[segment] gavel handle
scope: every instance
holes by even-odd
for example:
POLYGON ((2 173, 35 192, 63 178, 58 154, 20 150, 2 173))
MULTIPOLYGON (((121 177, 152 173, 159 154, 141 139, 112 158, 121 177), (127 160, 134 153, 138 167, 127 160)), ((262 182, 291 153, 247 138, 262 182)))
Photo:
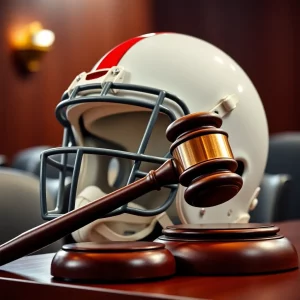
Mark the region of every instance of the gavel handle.
POLYGON ((0 246, 0 266, 22 257, 40 249, 73 232, 125 204, 153 190, 158 190, 164 185, 178 183, 178 177, 176 167, 173 160, 169 160, 155 171, 150 171, 145 177, 138 180, 97 200, 94 201, 78 209, 69 212, 59 217, 25 232, 0 246))

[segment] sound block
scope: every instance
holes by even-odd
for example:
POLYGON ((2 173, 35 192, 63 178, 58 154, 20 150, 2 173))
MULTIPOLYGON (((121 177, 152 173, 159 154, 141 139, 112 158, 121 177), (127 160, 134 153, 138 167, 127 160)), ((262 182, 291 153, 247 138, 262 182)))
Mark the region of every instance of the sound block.
POLYGON ((77 243, 64 245, 55 255, 51 264, 51 275, 57 279, 61 279, 69 281, 94 281, 115 282, 159 278, 173 275, 175 272, 175 260, 171 253, 167 250, 163 244, 152 242, 111 242, 99 244, 89 242, 87 243, 77 243))
POLYGON ((163 243, 170 252, 174 255, 176 262, 176 274, 187 275, 236 275, 266 273, 271 273, 291 270, 298 268, 298 259, 296 250, 289 240, 278 233, 280 228, 267 224, 253 224, 212 224, 190 225, 182 225, 170 226, 163 230, 163 235, 154 241, 156 242, 163 243))

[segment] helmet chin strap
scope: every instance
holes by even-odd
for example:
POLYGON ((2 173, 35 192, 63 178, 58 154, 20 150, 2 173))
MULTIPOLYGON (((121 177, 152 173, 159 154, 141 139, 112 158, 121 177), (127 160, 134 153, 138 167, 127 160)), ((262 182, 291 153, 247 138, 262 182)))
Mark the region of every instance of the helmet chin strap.
MULTIPOLYGON (((73 238, 78 242, 97 242, 99 243, 107 241, 134 241, 143 239, 152 232, 157 222, 164 228, 173 224, 167 214, 164 212, 158 215, 150 217, 142 217, 124 213, 120 215, 106 218, 101 218, 72 233, 73 238)), ((95 186, 88 186, 77 196, 76 201, 75 209, 79 208, 89 203, 106 195, 101 189, 95 186)), ((128 206, 133 208, 144 209, 143 207, 135 203, 129 203, 128 206)))

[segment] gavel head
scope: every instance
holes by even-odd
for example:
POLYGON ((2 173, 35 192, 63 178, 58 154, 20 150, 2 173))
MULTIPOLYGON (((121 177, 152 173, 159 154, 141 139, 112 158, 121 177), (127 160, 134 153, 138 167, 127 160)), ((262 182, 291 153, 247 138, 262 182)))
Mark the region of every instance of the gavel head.
POLYGON ((228 134, 220 128, 222 124, 222 120, 216 113, 194 113, 180 118, 175 121, 167 128, 166 135, 168 139, 172 143, 170 151, 173 156, 176 163, 179 174, 179 180, 180 184, 186 187, 185 194, 185 199, 189 205, 199 207, 206 207, 215 206, 227 201, 234 197, 240 190, 243 184, 242 177, 235 173, 238 165, 233 156, 228 140, 228 134))

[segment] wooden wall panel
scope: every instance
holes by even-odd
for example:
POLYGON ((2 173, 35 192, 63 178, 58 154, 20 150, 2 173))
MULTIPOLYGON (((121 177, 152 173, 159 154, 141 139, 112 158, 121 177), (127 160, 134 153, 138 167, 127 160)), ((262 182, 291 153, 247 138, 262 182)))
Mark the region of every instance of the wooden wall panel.
POLYGON ((54 116, 54 110, 62 94, 77 74, 83 71, 89 71, 100 58, 110 49, 119 43, 131 37, 150 31, 152 19, 151 14, 151 1, 145 0, 50 0, 1 0, 0 5, 0 125, 0 153, 5 154, 10 157, 19 150, 36 145, 57 145, 61 142, 62 130, 54 116), (21 76, 14 67, 8 42, 11 32, 17 27, 36 20, 40 21, 45 27, 55 31, 56 39, 53 50, 44 57, 40 72, 26 76, 21 76))
POLYGON ((270 133, 289 130, 300 130, 300 103, 299 99, 300 67, 299 53, 300 49, 300 2, 296 0, 263 0, 257 1, 225 0, 189 0, 185 1, 177 0, 155 0, 154 15, 154 21, 155 31, 174 31, 193 35, 212 43, 226 52, 236 60, 244 69, 254 83, 262 99, 268 119, 270 133))
POLYGON ((251 1, 229 0, 100 0, 1 0, 0 5, 0 121, 0 152, 10 157, 19 150, 31 146, 44 144, 55 145, 60 143, 62 130, 54 116, 54 110, 63 92, 78 73, 90 69, 107 50, 126 39, 146 32, 157 31, 175 31, 197 36, 218 46, 234 58, 246 71, 254 83, 263 101, 267 115, 271 133, 288 130, 300 130, 300 126, 298 93, 300 61, 298 54, 300 46, 300 2, 296 0, 271 0, 251 1), (48 28, 55 32, 56 38, 54 49, 44 57, 41 71, 26 77, 19 75, 12 62, 8 42, 9 34, 15 27, 35 20, 39 20, 48 28))

